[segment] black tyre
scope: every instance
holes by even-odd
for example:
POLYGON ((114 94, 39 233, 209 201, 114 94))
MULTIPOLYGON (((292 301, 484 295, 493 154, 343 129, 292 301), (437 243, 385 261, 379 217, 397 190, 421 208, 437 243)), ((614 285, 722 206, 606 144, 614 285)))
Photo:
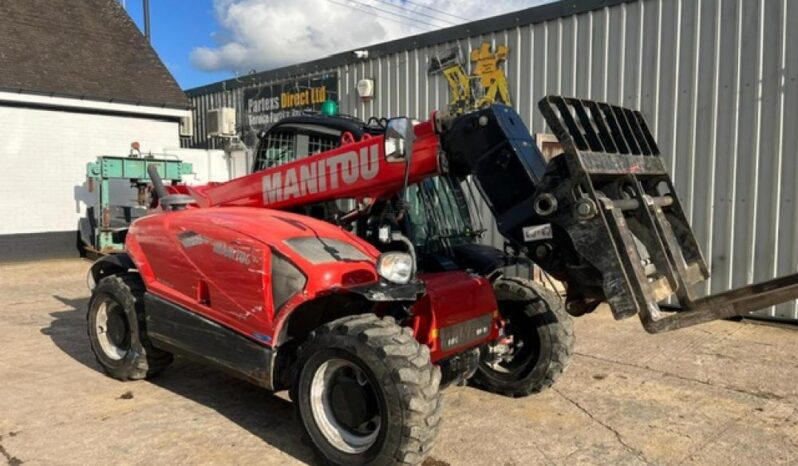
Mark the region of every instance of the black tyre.
POLYGON ((552 385, 567 367, 572 352, 574 340, 572 319, 565 310, 563 302, 557 295, 534 282, 515 278, 504 278, 496 281, 494 287, 500 311, 506 320, 506 340, 490 346, 488 351, 471 381, 475 385, 495 393, 513 397, 521 397, 536 393, 552 385))
POLYGON ((143 303, 144 286, 137 274, 126 273, 106 277, 99 281, 94 289, 88 306, 87 319, 89 340, 96 359, 108 375, 120 380, 137 380, 155 375, 171 363, 173 358, 171 354, 153 347, 146 336, 143 303))
POLYGON ((344 465, 374 465, 419 464, 433 446, 441 417, 440 370, 431 364, 429 350, 414 339, 410 330, 397 325, 391 317, 380 318, 372 313, 342 318, 324 325, 313 332, 299 350, 299 368, 293 394, 299 416, 311 445, 325 464, 344 465))

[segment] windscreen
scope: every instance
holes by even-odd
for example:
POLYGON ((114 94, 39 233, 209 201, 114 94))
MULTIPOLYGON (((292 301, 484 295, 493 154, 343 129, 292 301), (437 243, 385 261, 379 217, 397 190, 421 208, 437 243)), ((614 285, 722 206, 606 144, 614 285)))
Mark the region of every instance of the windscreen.
POLYGON ((423 251, 428 253, 437 251, 442 248, 472 241, 481 233, 481 229, 475 229, 470 213, 468 199, 457 179, 446 176, 440 176, 431 178, 409 187, 409 215, 412 226, 413 243, 423 251))

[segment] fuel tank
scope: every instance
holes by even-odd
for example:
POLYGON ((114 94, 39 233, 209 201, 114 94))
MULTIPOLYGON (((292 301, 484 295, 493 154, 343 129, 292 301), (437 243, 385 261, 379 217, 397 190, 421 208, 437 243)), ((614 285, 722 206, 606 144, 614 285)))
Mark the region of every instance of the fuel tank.
POLYGON ((267 344, 272 342, 275 320, 279 313, 331 290, 377 281, 375 265, 379 252, 369 244, 331 224, 295 214, 259 208, 215 208, 190 209, 147 216, 134 222, 127 236, 126 249, 137 266, 149 292, 267 344))

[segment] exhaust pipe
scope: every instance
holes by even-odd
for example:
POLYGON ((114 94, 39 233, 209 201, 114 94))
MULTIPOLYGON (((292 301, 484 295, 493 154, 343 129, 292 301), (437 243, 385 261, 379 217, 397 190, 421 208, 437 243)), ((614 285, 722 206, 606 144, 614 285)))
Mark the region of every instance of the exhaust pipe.
POLYGON ((158 172, 158 168, 156 164, 148 164, 147 171, 154 188, 154 190, 159 200, 163 199, 168 195, 162 180, 158 172))
POLYGON ((148 165, 147 170, 149 176, 152 183, 155 194, 157 197, 158 203, 164 211, 173 210, 183 210, 190 204, 195 202, 192 196, 181 194, 168 194, 168 193, 158 172, 158 165, 153 163, 148 165))

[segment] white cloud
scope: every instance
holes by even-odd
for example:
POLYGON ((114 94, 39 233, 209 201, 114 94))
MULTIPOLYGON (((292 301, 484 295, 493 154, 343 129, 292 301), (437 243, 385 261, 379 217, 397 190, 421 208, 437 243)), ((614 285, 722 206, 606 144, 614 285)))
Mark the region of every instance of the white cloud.
POLYGON ((243 72, 254 69, 259 71, 320 58, 336 53, 448 26, 466 21, 433 10, 441 10, 461 18, 480 19, 544 3, 548 0, 496 0, 489 2, 474 0, 413 0, 409 3, 405 0, 215 0, 215 15, 222 29, 211 35, 218 44, 212 47, 197 47, 191 53, 191 63, 198 69, 209 71, 225 70, 243 72), (403 19, 399 16, 412 17, 416 19, 403 19), (447 21, 432 19, 430 15, 447 21))

